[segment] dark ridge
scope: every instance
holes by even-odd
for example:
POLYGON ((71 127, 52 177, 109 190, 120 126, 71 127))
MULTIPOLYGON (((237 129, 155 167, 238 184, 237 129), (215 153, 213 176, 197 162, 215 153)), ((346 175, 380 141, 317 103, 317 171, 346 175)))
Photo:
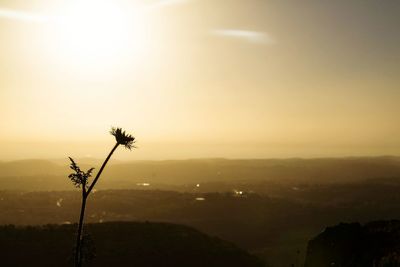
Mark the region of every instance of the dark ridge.
MULTIPOLYGON (((107 223, 85 225, 85 231, 90 234, 91 244, 90 252, 96 254, 95 258, 87 266, 129 266, 152 267, 156 266, 175 267, 221 267, 225 266, 234 267, 260 267, 264 265, 259 259, 229 242, 206 235, 192 228, 180 225, 165 223, 133 222, 109 222, 107 223)), ((12 225, 0 226, 0 238, 1 266, 72 266, 72 254, 75 235, 76 225, 55 225, 16 227, 12 225)))
POLYGON ((333 227, 329 227, 323 232, 309 242, 306 256, 305 267, 329 267, 333 266, 350 267, 395 267, 400 266, 400 221, 395 220, 389 221, 377 221, 368 223, 364 225, 357 223, 342 223, 333 227))

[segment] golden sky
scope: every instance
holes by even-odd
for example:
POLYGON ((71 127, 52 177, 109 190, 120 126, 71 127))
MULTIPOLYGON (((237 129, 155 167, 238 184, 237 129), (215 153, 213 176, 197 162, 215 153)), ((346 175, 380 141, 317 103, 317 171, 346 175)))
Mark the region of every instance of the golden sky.
POLYGON ((400 2, 395 0, 380 1, 364 0, 344 1, 286 0, 164 0, 160 1, 62 0, 0 0, 0 159, 82 156, 102 157, 113 143, 107 132, 111 126, 123 127, 137 137, 139 149, 133 153, 119 153, 117 157, 128 159, 153 159, 211 157, 254 158, 265 157, 301 157, 400 154, 400 30, 400 2))

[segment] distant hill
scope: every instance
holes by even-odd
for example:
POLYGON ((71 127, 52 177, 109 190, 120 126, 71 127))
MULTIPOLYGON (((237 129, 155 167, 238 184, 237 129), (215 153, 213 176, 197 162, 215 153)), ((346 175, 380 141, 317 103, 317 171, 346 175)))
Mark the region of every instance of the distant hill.
MULTIPOLYGON (((100 224, 90 224, 85 227, 85 231, 90 233, 92 242, 89 251, 97 256, 87 266, 104 266, 177 267, 221 267, 225 266, 234 267, 260 267, 264 265, 259 259, 230 243, 217 238, 208 236, 192 228, 179 225, 163 223, 113 222, 100 224)), ((47 226, 26 227, 0 226, 0 236, 1 266, 72 266, 72 255, 76 225, 45 225, 47 226)))
MULTIPOLYGON (((139 161, 129 162, 113 161, 106 169, 98 188, 105 189, 132 189, 143 188, 143 184, 154 189, 176 189, 168 187, 178 187, 208 183, 230 183, 235 182, 256 183, 264 181, 284 183, 306 183, 317 184, 354 182, 369 179, 392 178, 400 178, 400 157, 362 157, 360 158, 289 159, 230 160, 222 159, 175 160, 161 161, 139 161)), ((7 162, 0 162, 0 187, 4 190, 68 190, 73 188, 66 177, 70 171, 68 167, 69 163, 67 157, 64 161, 26 160, 7 162)), ((85 169, 93 166, 97 170, 100 164, 99 160, 86 158, 78 161, 83 163, 81 167, 85 169)))
POLYGON ((350 267, 393 267, 400 266, 400 221, 378 221, 362 225, 355 223, 343 223, 333 227, 329 227, 322 233, 309 242, 306 258, 305 267, 329 267, 333 266, 350 267))
POLYGON ((66 170, 65 166, 57 164, 47 160, 35 159, 29 160, 22 160, 7 162, 0 162, 0 177, 15 176, 26 176, 47 175, 60 175, 64 174, 66 170))

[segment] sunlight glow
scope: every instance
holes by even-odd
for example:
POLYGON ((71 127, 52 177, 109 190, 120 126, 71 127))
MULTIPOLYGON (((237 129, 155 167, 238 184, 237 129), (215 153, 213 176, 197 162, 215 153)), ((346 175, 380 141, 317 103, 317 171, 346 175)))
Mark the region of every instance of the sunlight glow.
POLYGON ((94 68, 99 65, 107 64, 112 64, 121 59, 128 49, 127 44, 129 38, 140 38, 137 36, 130 36, 128 29, 129 25, 127 20, 127 16, 120 7, 114 4, 110 1, 83 1, 76 2, 68 8, 62 16, 56 18, 55 29, 57 33, 59 47, 58 52, 73 64, 82 67, 87 67, 94 68))
POLYGON ((60 20, 61 30, 63 34, 67 45, 75 52, 81 56, 90 55, 97 55, 101 53, 113 54, 117 51, 117 47, 123 42, 125 24, 124 26, 122 11, 118 9, 118 7, 108 3, 102 3, 98 5, 85 1, 74 6, 67 14, 67 15, 60 20))

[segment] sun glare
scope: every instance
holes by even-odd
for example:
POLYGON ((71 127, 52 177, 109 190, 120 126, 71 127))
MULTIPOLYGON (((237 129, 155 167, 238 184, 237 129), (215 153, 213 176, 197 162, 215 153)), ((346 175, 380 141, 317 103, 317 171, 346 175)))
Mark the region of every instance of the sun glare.
POLYGON ((117 6, 108 2, 98 3, 84 1, 77 4, 70 9, 65 16, 60 19, 60 28, 66 45, 70 51, 80 57, 96 57, 100 55, 109 56, 113 56, 120 50, 118 49, 124 42, 124 38, 126 35, 126 26, 124 22, 124 14, 117 6))
POLYGON ((133 53, 139 53, 142 32, 138 14, 129 14, 115 2, 109 1, 101 1, 87 0, 75 2, 62 10, 62 14, 56 17, 53 27, 56 38, 56 54, 59 61, 63 64, 67 63, 77 70, 82 71, 101 69, 109 69, 120 63, 133 53))

